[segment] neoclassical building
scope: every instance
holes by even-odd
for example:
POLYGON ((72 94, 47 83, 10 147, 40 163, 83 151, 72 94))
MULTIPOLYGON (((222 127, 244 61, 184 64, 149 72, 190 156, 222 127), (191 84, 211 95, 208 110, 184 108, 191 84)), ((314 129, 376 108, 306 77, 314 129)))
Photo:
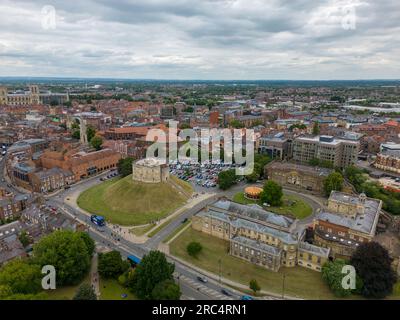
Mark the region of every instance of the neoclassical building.
POLYGON ((292 267, 298 265, 315 270, 320 271, 323 265, 329 258, 330 249, 318 247, 304 242, 304 229, 297 227, 297 220, 281 215, 266 211, 255 205, 241 205, 225 199, 221 199, 205 207, 192 217, 192 228, 215 237, 229 241, 230 254, 273 271, 278 271, 281 266, 292 267))
POLYGON ((378 199, 367 198, 365 194, 361 194, 357 196, 348 194, 342 192, 332 191, 328 201, 328 205, 327 210, 320 211, 316 216, 313 223, 315 244, 324 247, 331 248, 333 254, 343 256, 350 256, 362 242, 370 242, 375 235, 378 222, 382 206, 382 201, 378 199))
POLYGON ((147 158, 136 161, 132 165, 132 179, 135 181, 149 183, 157 183, 164 182, 168 181, 169 177, 169 166, 166 164, 164 164, 159 160, 155 158, 147 158))
POLYGON ((284 187, 294 188, 300 191, 307 191, 318 194, 323 192, 323 184, 324 180, 333 170, 325 168, 314 167, 303 165, 287 162, 283 162, 273 161, 265 166, 264 170, 266 176, 270 179, 275 181, 284 187))

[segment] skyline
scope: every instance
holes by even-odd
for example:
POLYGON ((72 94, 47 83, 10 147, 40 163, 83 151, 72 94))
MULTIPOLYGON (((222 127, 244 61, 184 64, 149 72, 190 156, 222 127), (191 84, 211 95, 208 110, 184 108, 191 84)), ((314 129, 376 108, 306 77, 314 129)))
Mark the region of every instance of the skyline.
POLYGON ((207 80, 226 81, 239 80, 385 80, 398 79, 400 72, 399 53, 400 29, 398 25, 400 10, 396 2, 387 0, 377 3, 369 0, 363 1, 325 0, 316 5, 313 1, 301 0, 295 2, 281 1, 206 0, 199 3, 185 0, 169 1, 114 1, 110 4, 102 0, 94 0, 71 4, 60 1, 15 1, 3 0, 0 4, 0 10, 3 14, 0 24, 0 76, 26 77, 97 78, 159 80, 207 80))

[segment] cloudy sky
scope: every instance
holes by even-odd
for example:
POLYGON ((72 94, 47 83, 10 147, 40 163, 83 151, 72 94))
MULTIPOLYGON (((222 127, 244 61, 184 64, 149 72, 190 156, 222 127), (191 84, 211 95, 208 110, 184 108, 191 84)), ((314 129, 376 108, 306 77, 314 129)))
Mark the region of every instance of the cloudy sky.
POLYGON ((176 0, 93 0, 71 1, 0 0, 0 76, 114 77, 124 78, 180 79, 400 79, 400 5, 398 0, 176 0))

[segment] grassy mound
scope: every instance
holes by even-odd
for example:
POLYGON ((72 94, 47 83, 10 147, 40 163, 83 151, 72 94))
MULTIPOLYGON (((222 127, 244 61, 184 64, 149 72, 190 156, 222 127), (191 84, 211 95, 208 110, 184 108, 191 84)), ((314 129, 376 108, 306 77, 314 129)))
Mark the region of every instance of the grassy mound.
MULTIPOLYGON (((109 180, 85 191, 80 195, 77 202, 80 207, 91 213, 102 215, 109 221, 116 224, 125 225, 138 225, 145 224, 164 217, 171 213, 184 204, 187 199, 185 195, 169 183, 162 183, 156 184, 142 183, 133 181, 131 175, 121 179, 109 180)), ((180 185, 185 186, 185 190, 192 190, 190 185, 182 181, 177 182, 175 177, 171 177, 180 185)))

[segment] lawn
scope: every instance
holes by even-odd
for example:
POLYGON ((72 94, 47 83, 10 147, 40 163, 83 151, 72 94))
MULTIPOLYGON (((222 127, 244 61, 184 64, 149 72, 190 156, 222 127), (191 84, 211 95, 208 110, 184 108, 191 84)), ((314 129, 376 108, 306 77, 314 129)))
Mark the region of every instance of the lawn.
POLYGON ((100 300, 136 300, 136 299, 135 295, 130 292, 130 291, 119 284, 117 280, 111 279, 104 279, 100 278, 100 300), (121 294, 127 294, 127 298, 122 298, 121 294))
POLYGON ((90 275, 89 271, 87 275, 84 279, 80 284, 72 286, 65 286, 57 288, 54 290, 45 290, 48 296, 48 300, 72 300, 80 285, 84 283, 90 283, 90 275))
MULTIPOLYGON (((164 218, 184 204, 187 198, 169 183, 161 183, 155 184, 134 182, 130 176, 127 177, 120 179, 109 180, 86 190, 79 197, 77 202, 80 207, 91 213, 102 215, 109 221, 113 223, 127 226, 134 225, 143 225, 164 218)), ((182 185, 183 181, 179 183, 182 185)))
POLYGON ((136 227, 130 229, 129 231, 135 235, 137 236, 141 236, 143 235, 150 230, 155 227, 155 224, 148 224, 148 225, 136 227))
MULTIPOLYGON (((307 203, 299 197, 294 195, 288 195, 284 194, 282 199, 283 203, 281 207, 267 207, 266 210, 276 213, 284 215, 290 215, 295 217, 299 219, 303 219, 312 214, 312 207, 307 203)), ((246 198, 245 199, 243 191, 238 193, 233 196, 233 201, 242 204, 257 204, 261 205, 260 201, 250 200, 246 198)))
POLYGON ((189 224, 190 224, 191 220, 188 219, 187 221, 183 223, 171 233, 161 242, 166 243, 169 241, 177 234, 182 230, 189 224))
POLYGON ((336 299, 322 279, 321 273, 300 267, 288 268, 281 268, 279 272, 272 272, 243 260, 229 255, 228 250, 228 242, 188 228, 177 238, 170 245, 170 253, 187 261, 201 268, 209 271, 218 274, 220 269, 222 277, 228 278, 248 286, 250 279, 256 279, 263 290, 269 291, 281 295, 283 284, 283 276, 285 273, 285 294, 310 299, 336 299), (190 257, 186 251, 186 246, 192 241, 197 241, 201 243, 204 248, 197 258, 190 257), (221 260, 221 269, 218 261, 221 260))

